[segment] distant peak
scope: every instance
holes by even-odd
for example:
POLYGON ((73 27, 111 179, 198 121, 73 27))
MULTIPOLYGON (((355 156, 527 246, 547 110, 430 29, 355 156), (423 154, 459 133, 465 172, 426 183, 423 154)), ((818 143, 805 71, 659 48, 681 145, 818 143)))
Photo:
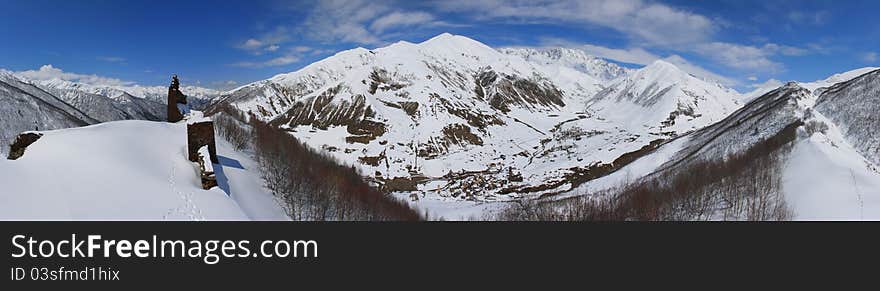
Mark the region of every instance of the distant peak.
POLYGON ((463 36, 459 35, 455 35, 447 32, 444 32, 421 43, 421 44, 440 43, 447 43, 454 42, 458 43, 463 42, 470 42, 477 43, 483 45, 482 43, 473 39, 463 36))
POLYGON ((434 50, 441 49, 439 50, 465 51, 472 53, 479 51, 486 52, 490 51, 498 53, 498 51, 486 45, 481 42, 464 36, 447 33, 443 33, 417 45, 421 47, 434 50))
POLYGON ((438 39, 448 39, 453 38, 457 35, 450 34, 452 33, 444 32, 432 38, 431 39, 431 40, 438 39))
POLYGON ((659 75, 663 75, 667 76, 688 74, 681 70, 675 65, 666 61, 662 60, 657 60, 652 63, 646 66, 639 70, 642 74, 659 75))
POLYGON ((12 73, 12 72, 5 69, 0 68, 0 74, 5 75, 11 75, 12 73))
POLYGON ((782 89, 804 89, 799 82, 795 81, 790 81, 781 87, 779 88, 782 89))
POLYGON ((658 59, 646 67, 653 67, 658 68, 673 69, 678 70, 678 67, 673 64, 661 59, 658 59))
POLYGON ((402 40, 398 41, 391 45, 401 45, 406 46, 413 45, 413 43, 407 41, 402 40))

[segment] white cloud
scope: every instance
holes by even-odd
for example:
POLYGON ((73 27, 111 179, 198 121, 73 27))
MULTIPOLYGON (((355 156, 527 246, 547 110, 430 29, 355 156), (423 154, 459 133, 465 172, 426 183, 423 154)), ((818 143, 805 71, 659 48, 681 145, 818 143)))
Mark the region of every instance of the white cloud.
POLYGON ((766 52, 770 54, 774 54, 778 53, 787 56, 801 56, 809 54, 809 50, 792 46, 780 45, 773 43, 768 43, 761 48, 766 52))
POLYGON ((290 49, 287 53, 267 60, 261 61, 245 61, 231 64, 231 66, 237 67, 252 68, 260 68, 267 67, 282 66, 292 64, 298 62, 300 59, 300 52, 296 51, 296 49, 290 49))
POLYGON ((752 46, 721 42, 712 42, 695 46, 695 51, 726 66, 739 69, 764 72, 770 72, 775 73, 783 70, 783 64, 770 60, 769 57, 776 53, 777 49, 770 49, 752 46))
POLYGON ((359 44, 374 45, 384 44, 387 32, 403 28, 449 26, 454 26, 447 22, 437 20, 433 14, 425 11, 403 10, 397 2, 389 1, 350 0, 328 0, 319 2, 309 14, 303 24, 303 28, 308 37, 325 42, 347 42, 359 44))
MULTIPOLYGON (((583 24, 608 28, 622 33, 631 40, 628 46, 666 50, 682 53, 697 53, 715 62, 735 69, 776 73, 784 70, 784 65, 770 58, 774 56, 801 56, 809 54, 811 50, 792 46, 770 43, 758 46, 721 42, 714 40, 714 33, 727 25, 723 21, 661 3, 639 0, 485 0, 478 1, 468 0, 450 0, 436 3, 441 10, 469 15, 476 21, 495 20, 530 23, 537 22, 574 25, 583 24)), ((641 64, 655 57, 643 50, 632 49, 618 50, 610 50, 600 47, 586 47, 585 49, 594 54, 623 62, 641 64)), ((818 12, 810 14, 800 12, 788 15, 787 17, 801 21, 820 22, 827 19, 828 12, 818 12)))
POLYGON ((271 42, 267 40, 260 40, 251 38, 236 46, 238 48, 243 50, 248 51, 255 55, 261 55, 265 52, 273 52, 278 51, 281 47, 277 43, 271 42))
POLYGON ((93 85, 118 86, 124 86, 133 85, 136 83, 113 78, 103 77, 92 74, 81 74, 66 72, 59 68, 57 68, 50 64, 40 66, 39 70, 29 70, 16 72, 15 74, 28 79, 37 80, 50 80, 57 79, 83 83, 93 85))
POLYGON ((758 80, 759 79, 755 76, 750 76, 746 79, 753 82, 758 80))
MULTIPOLYGON (((774 89, 780 87, 785 84, 781 81, 776 79, 770 79, 762 83, 757 83, 749 85, 750 88, 772 88, 774 89)), ((750 80, 752 80, 751 77, 750 80)), ((754 79, 757 80, 757 78, 754 79)))
POLYGON ((274 58, 264 63, 268 66, 279 66, 291 64, 296 62, 300 59, 298 56, 290 55, 284 55, 286 56, 282 56, 275 58, 274 58))
POLYGON ((262 41, 255 39, 252 38, 247 40, 239 46, 239 48, 247 50, 255 50, 259 49, 265 45, 262 41))
POLYGON ((294 51, 302 53, 307 52, 313 50, 313 48, 306 46, 297 46, 293 48, 294 51))
POLYGON ((359 0, 350 1, 336 0, 329 0, 325 1, 319 1, 307 18, 304 24, 307 34, 312 38, 327 42, 338 41, 366 44, 377 44, 381 42, 377 35, 367 29, 368 23, 389 12, 391 8, 386 2, 359 0))
POLYGON ((830 13, 827 11, 805 12, 806 11, 790 11, 787 16, 789 20, 796 23, 801 24, 822 25, 826 23, 830 16, 830 13))
POLYGON ((873 63, 877 62, 878 58, 878 54, 875 52, 867 52, 862 55, 862 60, 868 63, 873 63))
POLYGON ((227 80, 225 81, 218 81, 210 82, 209 87, 219 90, 227 90, 235 88, 240 84, 236 81, 232 80, 227 80))
POLYGON ((95 58, 101 61, 116 63, 125 63, 126 61, 126 59, 121 57, 109 56, 99 56, 95 58))
POLYGON ((660 58, 660 57, 640 48, 620 49, 613 49, 605 47, 587 44, 580 47, 590 54, 604 58, 626 63, 646 65, 660 58))
POLYGON ((656 45, 669 46, 700 42, 709 38, 717 28, 713 21, 704 16, 658 3, 651 3, 640 0, 544 0, 540 1, 524 0, 505 1, 501 0, 451 0, 436 3, 441 10, 471 14, 475 19, 507 19, 513 21, 529 21, 562 22, 597 25, 619 31, 639 42, 645 42, 656 45))
POLYGON ((392 12, 373 21, 369 28, 376 33, 380 33, 388 29, 394 27, 403 27, 421 24, 430 23, 434 21, 434 16, 428 13, 422 12, 392 12))
POLYGON ((699 78, 706 80, 714 81, 726 86, 735 86, 739 84, 739 82, 731 78, 714 73, 690 62, 678 55, 672 55, 664 59, 664 60, 675 65, 680 69, 699 78))
POLYGON ((281 48, 280 44, 287 42, 291 40, 291 33, 286 27, 276 27, 276 28, 260 35, 258 37, 250 38, 234 46, 242 50, 248 51, 255 55, 260 55, 266 52, 274 52, 281 48))
POLYGON ((308 39, 331 43, 346 42, 367 45, 379 45, 385 43, 384 38, 389 31, 395 31, 403 28, 445 26, 452 25, 446 22, 436 20, 432 14, 422 11, 409 11, 400 9, 396 3, 389 1, 350 0, 329 0, 318 2, 307 15, 303 22, 294 29, 280 26, 269 32, 253 38, 247 39, 235 47, 248 51, 257 56, 265 54, 276 55, 272 59, 260 61, 246 61, 230 64, 233 66, 255 68, 286 65, 298 62, 303 54, 309 53, 315 55, 327 53, 328 51, 307 46, 297 46, 289 42, 294 39, 291 35, 302 34, 302 39, 308 39), (291 47, 279 53, 282 45, 291 47))

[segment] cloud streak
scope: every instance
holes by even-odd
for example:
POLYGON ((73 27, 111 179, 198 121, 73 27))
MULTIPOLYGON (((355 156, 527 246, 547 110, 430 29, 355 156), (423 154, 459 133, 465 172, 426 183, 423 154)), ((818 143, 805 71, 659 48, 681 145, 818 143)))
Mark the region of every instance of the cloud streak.
POLYGON ((92 74, 79 74, 70 72, 66 72, 59 68, 57 68, 50 64, 41 66, 38 70, 29 70, 16 72, 15 74, 28 79, 37 80, 51 80, 56 79, 83 83, 93 85, 116 86, 128 86, 133 85, 136 83, 113 78, 103 77, 92 74))
POLYGON ((874 63, 878 61, 878 54, 875 52, 867 52, 862 55, 862 60, 867 63, 874 63))
POLYGON ((492 0, 475 1, 469 0, 437 1, 437 7, 444 11, 468 14, 475 19, 505 19, 515 21, 527 20, 553 23, 560 22, 594 25, 618 31, 635 41, 664 46, 670 46, 701 42, 709 38, 718 28, 710 19, 704 16, 661 4, 635 0, 541 0, 537 1, 517 0, 512 1, 492 0))
POLYGON ((125 63, 127 60, 125 58, 113 56, 99 56, 95 59, 102 61, 114 63, 125 63))
MULTIPOLYGON (((528 22, 542 22, 550 24, 592 25, 620 32, 630 40, 629 49, 609 49, 601 46, 585 45, 580 48, 595 55, 627 63, 644 64, 659 57, 649 52, 647 48, 684 53, 695 53, 722 65, 739 70, 754 72, 777 73, 785 70, 783 63, 773 60, 773 56, 802 56, 812 53, 809 49, 772 43, 757 45, 739 44, 714 40, 715 33, 727 25, 723 21, 711 19, 705 16, 664 4, 638 0, 539 0, 535 1, 517 0, 510 1, 494 0, 475 1, 469 0, 451 0, 435 3, 442 11, 465 14, 477 21, 498 20, 517 23, 528 22)), ((824 12, 813 13, 794 12, 787 16, 793 20, 813 23, 825 21, 829 15, 824 12)))

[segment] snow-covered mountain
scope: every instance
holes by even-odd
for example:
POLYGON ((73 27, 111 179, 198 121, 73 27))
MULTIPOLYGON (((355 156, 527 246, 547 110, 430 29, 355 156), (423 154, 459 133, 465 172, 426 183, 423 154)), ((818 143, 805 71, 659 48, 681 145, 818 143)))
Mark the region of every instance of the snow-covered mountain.
MULTIPOLYGON (((73 91, 103 96, 113 99, 127 99, 131 97, 140 98, 159 103, 163 103, 167 102, 168 86, 160 86, 124 85, 125 86, 113 85, 99 85, 76 82, 65 80, 54 78, 56 79, 39 80, 29 81, 42 88, 47 88, 66 91, 73 91)), ((186 93, 189 97, 199 100, 209 101, 223 93, 221 91, 195 86, 181 86, 181 91, 186 93)))
POLYGON ((151 120, 156 121, 165 119, 165 104, 148 99, 135 97, 125 92, 121 92, 113 97, 92 93, 74 88, 54 87, 41 84, 40 86, 46 91, 58 97, 74 107, 79 108, 88 115, 101 122, 136 119, 141 120, 151 120))
POLYGON ((230 105, 287 130, 311 146, 323 149, 344 162, 355 165, 387 191, 422 201, 485 201, 514 199, 520 196, 560 191, 594 173, 590 169, 606 167, 625 154, 656 145, 658 141, 717 121, 738 108, 736 92, 689 76, 668 63, 660 63, 631 72, 599 59, 564 49, 537 51, 507 49, 500 51, 468 38, 447 33, 420 43, 399 42, 387 47, 371 50, 360 48, 344 51, 294 72, 280 75, 241 87, 220 97, 218 103, 230 105), (645 101, 626 97, 631 94, 650 94, 645 101), (607 88, 605 80, 615 76, 620 79, 607 88))
MULTIPOLYGON (((780 173, 772 174, 765 179, 779 179, 784 199, 791 208, 794 219, 820 220, 835 219, 857 220, 862 219, 880 219, 880 169, 877 165, 880 154, 880 138, 874 129, 880 127, 876 106, 880 80, 880 69, 863 75, 841 74, 839 80, 847 80, 836 84, 806 88, 795 82, 791 82, 757 98, 719 122, 672 140, 614 173, 588 182, 563 196, 569 196, 593 193, 626 184, 633 180, 648 179, 679 170, 702 161, 722 160, 734 155, 743 154, 757 144, 771 140, 777 146, 787 147, 791 150, 770 152, 783 160, 780 173)), ((724 209, 725 205, 718 205, 716 209, 724 209)))
MULTIPOLYGON (((12 113, 4 116, 0 124, 0 155, 8 150, 7 146, 19 132, 31 130, 49 130, 80 126, 118 120, 165 120, 166 109, 167 88, 159 86, 147 87, 138 85, 123 86, 96 85, 57 79, 33 80, 12 72, 0 69, 0 80, 4 89, 0 94, 0 98, 11 100, 4 103, 1 110, 12 113)), ((188 101, 196 107, 203 106, 221 93, 217 91, 193 86, 182 87, 190 97, 188 101)))
POLYGON ((709 83, 693 76, 662 60, 658 60, 653 63, 613 82, 604 90, 598 93, 587 105, 588 110, 598 112, 621 123, 628 123, 630 127, 647 126, 654 132, 670 132, 681 133, 700 128, 720 120, 741 106, 738 102, 739 94, 735 91, 719 84, 709 83))
MULTIPOLYGON (((825 79, 808 82, 798 82, 799 86, 800 86, 811 91, 812 95, 817 98, 825 88, 830 87, 838 83, 845 82, 869 72, 880 69, 880 67, 864 67, 833 75, 825 79)), ((743 94, 743 98, 746 102, 763 95, 778 88, 782 83, 774 79, 766 82, 757 86, 753 91, 743 94)), ((812 101, 816 101, 814 97, 812 101)))
POLYGON ((880 69, 880 67, 866 67, 862 68, 856 69, 841 73, 835 74, 825 79, 811 82, 806 82, 800 83, 800 86, 809 90, 817 96, 821 94, 821 90, 820 89, 830 87, 836 84, 848 81, 870 72, 880 69))
POLYGON ((505 54, 519 56, 530 62, 550 67, 564 67, 573 69, 579 71, 605 83, 624 76, 633 70, 631 69, 622 67, 608 61, 591 55, 582 50, 554 47, 541 49, 529 48, 500 48, 499 51, 505 54))
POLYGON ((0 152, 4 157, 8 150, 7 145, 20 133, 24 131, 54 129, 81 126, 98 122, 85 113, 37 87, 22 81, 10 73, 0 70, 0 115, 2 119, 0 123, 0 152))

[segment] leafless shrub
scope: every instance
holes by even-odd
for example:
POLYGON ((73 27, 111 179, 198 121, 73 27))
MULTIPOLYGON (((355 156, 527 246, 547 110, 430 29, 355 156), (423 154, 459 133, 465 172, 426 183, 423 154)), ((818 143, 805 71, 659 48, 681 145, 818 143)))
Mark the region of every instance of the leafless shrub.
POLYGON ((220 113, 213 116, 214 123, 219 135, 231 143, 236 151, 240 151, 249 148, 252 136, 247 124, 243 124, 235 118, 225 113, 220 113))
POLYGON ((829 128, 827 124, 824 122, 816 120, 811 120, 806 123, 804 127, 809 136, 811 136, 815 133, 822 133, 822 134, 826 133, 829 128))

